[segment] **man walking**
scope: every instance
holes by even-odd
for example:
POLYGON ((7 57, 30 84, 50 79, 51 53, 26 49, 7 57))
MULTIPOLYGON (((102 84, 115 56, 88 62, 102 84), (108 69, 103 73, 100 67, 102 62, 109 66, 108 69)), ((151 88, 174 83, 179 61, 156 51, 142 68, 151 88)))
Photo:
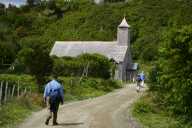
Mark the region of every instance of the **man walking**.
POLYGON ((144 87, 145 75, 143 70, 140 74, 141 80, 141 87, 144 87))
POLYGON ((136 88, 138 93, 140 91, 141 87, 144 87, 144 83, 145 77, 143 70, 142 73, 138 74, 137 77, 137 87, 136 88))
POLYGON ((139 73, 137 76, 137 84, 136 88, 137 92, 139 92, 141 87, 141 78, 139 73))
POLYGON ((57 114, 60 102, 62 105, 64 101, 64 95, 63 86, 55 79, 54 79, 48 83, 47 84, 45 87, 44 94, 44 98, 46 102, 47 106, 49 110, 49 114, 45 122, 46 126, 47 125, 49 124, 49 120, 53 117, 53 125, 58 125, 57 120, 57 114))

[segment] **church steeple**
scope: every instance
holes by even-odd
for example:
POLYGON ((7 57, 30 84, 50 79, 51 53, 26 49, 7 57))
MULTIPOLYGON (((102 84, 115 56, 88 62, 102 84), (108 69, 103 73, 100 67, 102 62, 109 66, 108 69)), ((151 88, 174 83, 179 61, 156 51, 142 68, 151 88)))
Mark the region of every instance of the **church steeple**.
POLYGON ((130 26, 127 22, 125 18, 126 17, 124 17, 120 25, 118 26, 121 28, 130 28, 130 26))
POLYGON ((129 48, 130 44, 130 32, 129 28, 131 27, 127 22, 125 18, 126 17, 124 17, 121 23, 118 27, 117 36, 117 40, 119 45, 127 45, 129 48))

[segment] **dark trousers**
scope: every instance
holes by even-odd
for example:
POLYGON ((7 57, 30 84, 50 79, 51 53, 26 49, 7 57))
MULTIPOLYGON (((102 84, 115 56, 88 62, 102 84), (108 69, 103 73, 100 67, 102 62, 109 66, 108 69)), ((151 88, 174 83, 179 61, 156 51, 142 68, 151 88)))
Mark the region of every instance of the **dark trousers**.
POLYGON ((47 100, 48 114, 47 119, 46 117, 46 122, 49 123, 49 121, 53 116, 53 124, 56 124, 57 122, 57 116, 59 105, 59 101, 57 101, 53 103, 51 103, 49 97, 47 100))
POLYGON ((48 123, 49 121, 53 116, 53 124, 57 123, 57 112, 52 112, 50 111, 46 120, 48 123))

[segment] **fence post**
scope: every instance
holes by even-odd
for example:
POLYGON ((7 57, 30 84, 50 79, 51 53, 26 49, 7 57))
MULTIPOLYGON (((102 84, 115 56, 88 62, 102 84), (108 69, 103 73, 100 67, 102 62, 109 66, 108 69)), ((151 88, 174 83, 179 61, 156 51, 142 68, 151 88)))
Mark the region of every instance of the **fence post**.
POLYGON ((32 94, 32 90, 30 86, 29 91, 30 96, 32 94))
POLYGON ((18 80, 17 92, 17 97, 19 97, 20 93, 19 81, 18 80))
POLYGON ((25 87, 24 94, 25 96, 27 92, 27 88, 25 87))
POLYGON ((72 95, 73 91, 73 81, 71 77, 70 84, 70 92, 72 95))
POLYGON ((11 97, 14 97, 15 85, 13 85, 11 97))
POLYGON ((11 96, 11 88, 9 86, 8 89, 7 100, 9 100, 11 96))
POLYGON ((7 100, 7 95, 8 91, 7 93, 8 89, 8 82, 6 82, 5 93, 4 100, 5 104, 7 100))
POLYGON ((2 93, 3 85, 3 81, 1 81, 0 92, 0 106, 2 102, 2 93))

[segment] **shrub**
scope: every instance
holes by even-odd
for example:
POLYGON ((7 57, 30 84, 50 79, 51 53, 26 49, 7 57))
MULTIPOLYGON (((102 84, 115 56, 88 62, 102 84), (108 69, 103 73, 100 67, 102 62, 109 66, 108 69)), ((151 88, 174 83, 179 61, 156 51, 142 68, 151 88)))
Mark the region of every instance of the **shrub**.
POLYGON ((18 83, 21 87, 22 88, 29 87, 33 90, 31 91, 36 91, 37 87, 35 82, 35 78, 29 75, 22 75, 6 74, 0 74, 0 81, 5 81, 3 82, 7 81, 10 85, 16 84, 14 85, 18 85, 18 83))
POLYGON ((160 56, 157 62, 157 67, 155 72, 150 74, 154 75, 156 76, 151 77, 151 84, 150 88, 153 92, 157 94, 157 98, 159 99, 159 103, 161 103, 174 113, 180 115, 184 115, 188 118, 186 119, 191 119, 192 115, 192 111, 191 107, 192 105, 191 101, 192 93, 192 82, 191 78, 192 74, 192 64, 191 66, 192 58, 192 26, 190 25, 188 26, 183 26, 182 28, 178 29, 173 28, 164 34, 162 41, 163 41, 160 49, 159 50, 160 56))
POLYGON ((101 55, 95 54, 92 55, 88 54, 84 54, 74 58, 54 58, 53 61, 54 59, 53 73, 57 75, 58 76, 82 76, 82 74, 86 75, 90 77, 97 77, 107 79, 111 77, 111 72, 113 64, 105 57, 101 55))
POLYGON ((154 102, 152 98, 151 98, 153 94, 151 95, 146 95, 137 101, 136 102, 133 107, 133 113, 132 113, 135 118, 141 123, 144 128, 191 128, 191 122, 186 122, 185 123, 184 118, 176 116, 175 116, 171 113, 167 111, 166 110, 166 109, 160 107, 158 103, 159 102, 154 102))
POLYGON ((82 79, 78 77, 59 77, 59 81, 64 85, 65 99, 65 100, 78 99, 82 99, 99 96, 118 88, 121 88, 121 84, 115 81, 111 80, 105 80, 98 78, 90 78, 86 77, 82 78, 82 79), (81 82, 80 80, 81 79, 81 82))
POLYGON ((149 105, 151 104, 146 103, 146 102, 142 100, 138 102, 137 102, 134 107, 134 112, 142 114, 143 113, 149 113, 153 111, 151 106, 149 105))
POLYGON ((15 127, 13 126, 17 123, 19 123, 31 113, 31 111, 37 109, 37 107, 33 105, 32 101, 30 96, 24 96, 26 97, 21 97, 17 99, 15 99, 11 102, 7 103, 7 104, 2 106, 0 109, 0 128, 6 128, 15 127))

